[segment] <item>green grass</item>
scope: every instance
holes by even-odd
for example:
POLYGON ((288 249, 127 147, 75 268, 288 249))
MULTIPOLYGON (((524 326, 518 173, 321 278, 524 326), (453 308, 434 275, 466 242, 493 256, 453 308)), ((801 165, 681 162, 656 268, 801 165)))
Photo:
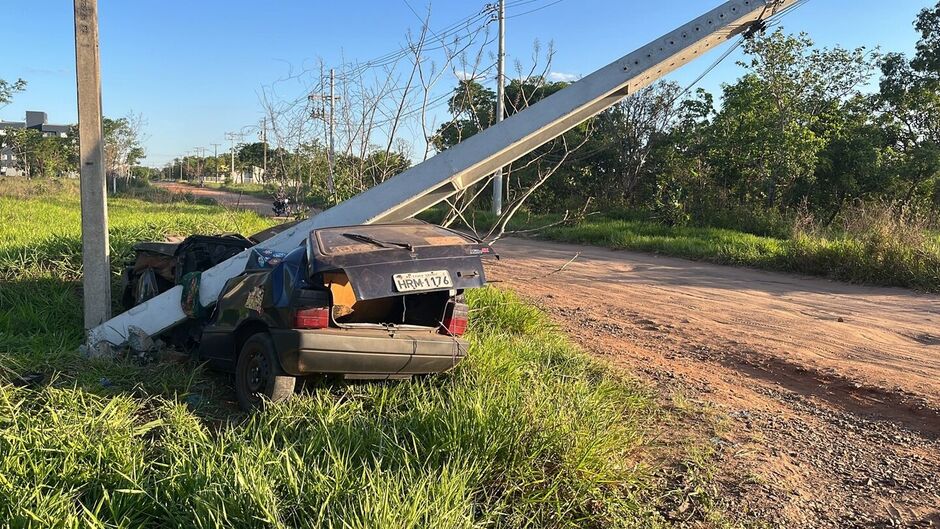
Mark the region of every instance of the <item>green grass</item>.
POLYGON ((665 254, 693 259, 700 259, 725 264, 773 267, 777 258, 783 251, 786 241, 769 237, 763 237, 726 229, 687 227, 671 227, 646 221, 629 221, 605 219, 592 220, 572 226, 561 226, 548 229, 544 236, 554 240, 583 243, 620 249, 626 249, 665 254))
MULTIPOLYGON (((81 267, 80 206, 76 197, 69 194, 54 194, 50 196, 22 199, 0 196, 0 280, 53 276, 64 279, 77 279, 81 267)), ((117 269, 130 254, 133 243, 142 240, 162 239, 169 235, 185 236, 197 232, 218 232, 233 231, 249 234, 269 226, 271 221, 247 212, 235 212, 215 206, 184 203, 153 203, 140 200, 119 198, 109 200, 110 241, 113 269, 117 269)))
MULTIPOLYGON (((105 396, 61 382, 35 391, 3 385, 0 398, 0 516, 16 525, 113 526, 296 527, 460 527, 504 526, 604 527, 660 524, 646 471, 631 464, 630 453, 644 442, 642 433, 655 412, 646 394, 600 370, 551 330, 519 335, 477 325, 471 333, 471 356, 452 373, 409 383, 326 386, 216 430, 173 398, 135 395, 131 390, 105 396)), ((470 298, 474 309, 500 313, 499 307, 519 303, 511 294, 483 289, 470 298)), ((546 327, 543 315, 529 310, 499 319, 532 318, 533 322, 513 322, 514 328, 546 327)))
MULTIPOLYGON (((79 207, 74 195, 54 193, 26 198, 0 197, 0 520, 11 527, 454 527, 670 527, 663 513, 688 500, 707 508, 701 497, 669 485, 689 480, 681 462, 652 458, 662 443, 653 439, 670 418, 647 390, 596 364, 555 330, 546 316, 509 293, 490 288, 470 292, 469 357, 450 373, 399 383, 316 383, 286 403, 245 417, 232 409, 229 380, 190 363, 85 360, 75 351, 82 339, 79 288, 79 207), (47 374, 44 386, 16 387, 17 376, 30 370, 47 374)), ((135 239, 237 229, 247 234, 269 222, 251 214, 234 215, 217 207, 147 203, 131 199, 110 200, 114 269, 135 239)))
POLYGON ((542 236, 552 240, 582 243, 621 249, 649 252, 717 263, 752 267, 826 277, 849 282, 910 288, 931 292, 940 292, 940 246, 934 238, 914 244, 875 233, 855 234, 835 234, 799 233, 787 239, 755 235, 727 229, 690 227, 671 227, 647 221, 628 221, 600 218, 593 218, 572 226, 560 226, 547 229, 542 236))

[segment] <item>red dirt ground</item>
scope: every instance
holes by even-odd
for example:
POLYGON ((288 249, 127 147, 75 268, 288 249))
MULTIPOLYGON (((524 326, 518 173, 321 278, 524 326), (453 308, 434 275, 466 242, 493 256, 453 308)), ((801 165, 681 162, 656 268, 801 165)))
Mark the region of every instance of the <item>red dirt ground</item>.
POLYGON ((818 279, 606 249, 509 238, 496 245, 503 259, 488 266, 489 280, 511 288, 548 311, 560 327, 589 352, 659 387, 665 397, 680 394, 729 418, 713 438, 728 510, 747 518, 765 520, 778 527, 940 527, 940 296, 924 295, 905 290, 851 285, 818 279))

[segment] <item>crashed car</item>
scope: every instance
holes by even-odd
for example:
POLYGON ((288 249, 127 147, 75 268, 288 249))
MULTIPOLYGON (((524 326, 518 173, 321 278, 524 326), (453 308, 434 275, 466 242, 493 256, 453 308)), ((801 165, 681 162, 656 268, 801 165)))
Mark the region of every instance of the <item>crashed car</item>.
POLYGON ((137 255, 126 271, 125 298, 135 305, 253 245, 245 271, 227 282, 213 308, 169 337, 174 343, 190 348, 211 367, 234 373, 238 403, 249 410, 267 399, 277 402, 293 393, 298 378, 319 374, 337 374, 349 379, 405 379, 415 375, 442 372, 456 365, 467 353, 467 344, 461 337, 467 326, 468 310, 463 297, 464 290, 485 285, 482 257, 495 255, 488 245, 471 236, 435 225, 412 221, 401 223, 322 228, 311 231, 304 244, 287 254, 264 249, 263 239, 274 234, 260 234, 247 238, 229 235, 209 237, 200 236, 159 248, 150 242, 136 246, 137 255))

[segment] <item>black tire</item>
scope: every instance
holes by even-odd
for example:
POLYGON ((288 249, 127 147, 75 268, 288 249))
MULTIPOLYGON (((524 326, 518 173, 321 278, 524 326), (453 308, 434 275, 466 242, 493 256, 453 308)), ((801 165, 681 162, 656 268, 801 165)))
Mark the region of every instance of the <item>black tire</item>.
POLYGON ((235 387, 237 399, 242 409, 246 411, 257 409, 267 402, 277 402, 282 401, 293 395, 296 383, 296 378, 284 374, 280 367, 271 338, 267 333, 262 332, 253 335, 245 341, 240 351, 236 366, 235 379, 235 387))

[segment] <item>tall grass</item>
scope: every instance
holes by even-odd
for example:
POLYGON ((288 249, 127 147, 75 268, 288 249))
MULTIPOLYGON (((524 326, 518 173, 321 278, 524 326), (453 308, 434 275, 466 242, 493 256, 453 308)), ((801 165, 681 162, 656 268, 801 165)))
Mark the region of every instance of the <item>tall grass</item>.
POLYGON ((794 271, 849 281, 894 286, 908 287, 931 292, 940 292, 940 240, 934 231, 936 219, 900 208, 897 204, 863 204, 849 209, 840 218, 840 225, 835 228, 822 228, 810 218, 795 225, 788 249, 788 266, 794 271))
POLYGON ((643 432, 656 413, 645 393, 604 372, 552 331, 539 311, 503 311, 519 302, 513 295, 488 288, 470 295, 472 309, 500 317, 497 322, 471 326, 469 358, 452 373, 407 383, 322 385, 306 394, 214 431, 179 402, 161 397, 137 398, 127 392, 105 397, 61 383, 37 390, 0 386, 0 517, 16 525, 79 527, 93 526, 282 527, 619 527, 660 524, 647 474, 630 456, 644 441, 643 432), (514 331, 499 331, 505 323, 514 331))
MULTIPOLYGON (((0 200, 0 517, 6 527, 392 527, 658 527, 670 525, 660 513, 675 494, 667 493, 655 467, 640 455, 652 449, 649 433, 665 415, 645 390, 595 364, 557 332, 545 315, 506 292, 489 288, 470 292, 469 357, 450 373, 397 383, 316 382, 290 401, 244 417, 223 403, 232 393, 226 380, 190 363, 140 365, 130 360, 90 361, 74 353, 82 338, 78 288, 78 208, 74 196, 0 200), (45 385, 20 387, 17 376, 35 369, 48 375, 45 385)), ((217 208, 149 204, 129 199, 111 200, 114 255, 120 257, 134 238, 207 231, 261 228, 266 221, 248 214, 233 216, 217 208)))
MULTIPOLYGON (((80 204, 74 195, 62 193, 23 199, 0 196, 0 279, 8 280, 51 275, 63 279, 76 279, 81 268, 80 204)), ((271 221, 251 213, 226 210, 217 206, 182 203, 154 203, 141 200, 120 198, 109 200, 110 241, 112 262, 116 271, 125 258, 130 256, 132 244, 142 240, 161 240, 167 236, 185 236, 196 232, 213 233, 234 231, 249 234, 269 226, 271 221)))

